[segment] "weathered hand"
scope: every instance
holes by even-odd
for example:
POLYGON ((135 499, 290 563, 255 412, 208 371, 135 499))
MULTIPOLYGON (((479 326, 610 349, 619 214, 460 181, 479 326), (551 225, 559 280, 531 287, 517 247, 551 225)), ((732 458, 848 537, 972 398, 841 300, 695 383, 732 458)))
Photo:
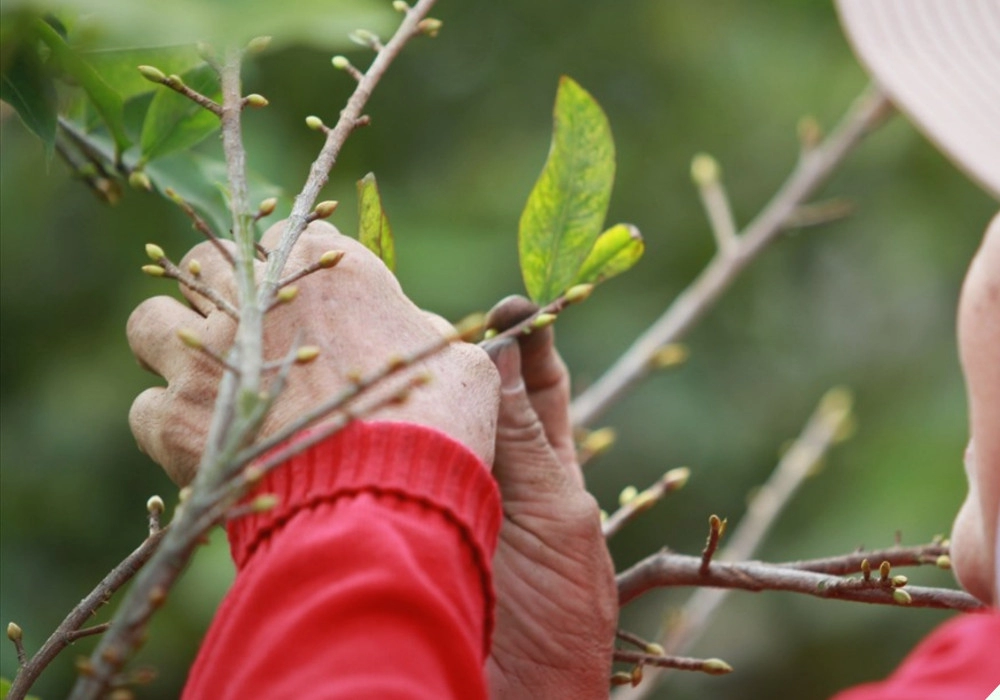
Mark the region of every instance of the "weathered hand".
POLYGON ((959 310, 959 346, 968 392, 971 438, 966 458, 966 468, 970 489, 953 528, 951 550, 955 571, 964 588, 980 599, 995 606, 1000 605, 1000 594, 997 567, 1000 562, 998 535, 1000 512, 1000 213, 992 221, 965 280, 959 310))
MULTIPOLYGON (((429 346, 441 337, 441 323, 419 309, 404 295, 394 276, 370 251, 324 222, 313 222, 302 235, 286 265, 286 274, 316 261, 327 250, 345 250, 345 256, 334 269, 318 271, 295 282, 300 291, 294 301, 276 308, 265 316, 265 359, 280 359, 301 333, 301 343, 320 346, 321 354, 313 363, 293 367, 288 384, 262 426, 263 436, 274 432, 346 387, 351 373, 367 374, 383 367, 393 356, 404 356, 429 346)), ((159 463, 176 483, 185 484, 193 478, 206 440, 221 371, 217 362, 183 345, 176 335, 180 328, 190 329, 214 352, 225 355, 237 329, 234 321, 203 297, 182 288, 190 307, 164 295, 144 301, 129 318, 127 333, 132 351, 143 365, 167 380, 167 386, 148 389, 135 400, 130 413, 130 424, 141 449, 159 463)), ((381 408, 369 418, 413 422, 437 428, 472 449, 487 464, 492 463, 498 395, 497 374, 485 353, 474 345, 454 343, 413 369, 430 372, 433 381, 413 393, 404 404, 381 408)), ((200 278, 235 305, 237 292, 231 266, 210 243, 197 245, 180 263, 183 270, 193 258, 201 263, 200 278)), ((261 242, 266 247, 276 244, 284 227, 279 222, 265 233, 261 242)))
MULTIPOLYGON (((490 352, 500 372, 502 385, 494 470, 502 495, 504 518, 494 562, 494 581, 497 597, 496 627, 488 667, 492 698, 606 699, 618 610, 614 570, 601 530, 599 510, 594 498, 585 490, 572 439, 569 417, 569 374, 554 348, 551 328, 494 345, 490 352)), ((491 314, 491 326, 507 327, 530 314, 535 309, 526 299, 513 297, 501 302, 491 314)))

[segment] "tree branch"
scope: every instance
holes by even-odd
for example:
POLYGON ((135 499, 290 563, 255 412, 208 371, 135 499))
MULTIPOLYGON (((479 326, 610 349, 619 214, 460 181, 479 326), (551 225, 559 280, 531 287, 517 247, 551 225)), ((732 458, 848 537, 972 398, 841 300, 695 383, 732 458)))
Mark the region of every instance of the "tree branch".
POLYGON ((874 129, 884 118, 890 108, 887 100, 875 87, 869 87, 855 102, 840 123, 825 141, 814 149, 803 152, 795 169, 764 209, 724 250, 720 249, 698 276, 675 300, 670 306, 597 381, 574 400, 571 409, 572 423, 578 427, 590 424, 649 371, 650 360, 659 348, 683 337, 719 298, 738 276, 786 227, 786 223, 818 188, 867 133, 874 129))

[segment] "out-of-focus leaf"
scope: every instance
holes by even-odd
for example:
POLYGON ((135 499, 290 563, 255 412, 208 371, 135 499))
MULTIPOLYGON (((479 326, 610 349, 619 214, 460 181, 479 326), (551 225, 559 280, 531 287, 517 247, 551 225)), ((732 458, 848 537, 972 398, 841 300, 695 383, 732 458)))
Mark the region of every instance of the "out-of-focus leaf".
MULTIPOLYGON (((303 0, 277 5, 271 0, 121 0, 50 0, 45 7, 76 17, 73 28, 94 37, 101 46, 127 48, 189 44, 205 41, 220 48, 230 45, 239 45, 258 35, 273 35, 275 47, 293 44, 308 44, 327 50, 351 46, 347 34, 360 27, 385 36, 390 35, 399 22, 399 17, 385 0, 339 0, 332 4, 327 0, 303 0)), ((35 7, 38 0, 3 0, 4 11, 35 7)))
POLYGON ((359 209, 359 240, 382 260, 390 270, 395 270, 395 258, 394 241, 389 221, 383 207, 376 179, 373 173, 369 173, 362 179, 357 182, 359 209))
POLYGON ((199 56, 194 45, 173 46, 142 49, 130 49, 95 51, 88 52, 82 55, 101 76, 107 84, 125 100, 138 95, 158 89, 160 86, 144 78, 136 68, 140 65, 150 65, 158 68, 168 75, 174 74, 181 75, 204 63, 203 59, 199 56))
MULTIPOLYGON (((144 121, 140 140, 142 159, 147 162, 159 157, 194 146, 220 127, 220 121, 217 116, 180 94, 166 87, 161 87, 154 96, 144 121)), ((205 65, 188 72, 181 77, 189 87, 214 99, 219 97, 218 83, 215 73, 209 66, 205 65)))
POLYGON ((529 296, 538 303, 547 303, 571 285, 601 231, 609 202, 615 171, 615 149, 607 118, 598 103, 573 80, 565 76, 560 79, 554 111, 554 130, 549 154, 540 176, 529 196, 520 220, 518 241, 522 274, 529 296))
POLYGON ((51 154, 54 143, 57 121, 57 101, 55 87, 39 56, 29 43, 19 43, 5 59, 0 80, 0 98, 13 107, 28 129, 41 139, 45 145, 47 154, 51 154))
MULTIPOLYGON (((230 231, 232 224, 226 187, 227 177, 225 163, 220 159, 189 151, 182 151, 156 160, 146 166, 145 170, 157 192, 164 193, 167 188, 172 189, 199 212, 215 229, 221 236, 230 231)), ((257 202, 270 197, 281 197, 283 193, 281 189, 251 169, 247 174, 250 201, 257 202)))
POLYGON ((641 234, 635 226, 628 224, 617 224, 600 234, 591 251, 584 261, 573 284, 590 283, 599 283, 628 270, 640 259, 644 251, 644 242, 641 234))
POLYGON ((50 49, 52 58, 61 70, 73 78, 87 94, 111 133, 114 140, 117 154, 122 152, 131 144, 124 129, 123 100, 83 58, 67 44, 63 38, 53 27, 43 20, 39 20, 34 24, 38 37, 50 49))

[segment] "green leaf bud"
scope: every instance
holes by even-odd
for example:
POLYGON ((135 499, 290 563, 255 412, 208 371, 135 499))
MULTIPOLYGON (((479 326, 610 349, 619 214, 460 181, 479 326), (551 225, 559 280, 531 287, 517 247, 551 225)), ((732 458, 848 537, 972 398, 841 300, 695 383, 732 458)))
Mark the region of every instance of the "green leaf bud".
POLYGON ((580 449, 592 455, 601 454, 609 450, 613 445, 616 439, 617 435, 616 431, 610 427, 606 427, 589 432, 581 442, 580 449))
POLYGON ((188 270, 192 275, 196 277, 200 275, 202 268, 200 261, 196 259, 191 259, 188 264, 188 270))
POLYGON ((146 173, 140 170, 134 170, 129 174, 128 181, 130 186, 135 189, 141 189, 147 191, 152 191, 152 182, 146 173))
POLYGON ((305 122, 308 127, 313 130, 322 130, 324 126, 323 121, 319 117, 314 115, 306 116, 305 122))
POLYGON ((908 582, 907 576, 903 575, 896 575, 892 577, 892 586, 899 588, 904 587, 908 582))
POLYGON ((22 628, 13 621, 8 623, 7 630, 7 638, 13 642, 20 642, 23 636, 22 628))
POLYGON ((296 353, 296 362, 300 364, 306 364, 311 362, 317 358, 320 354, 320 347, 313 345, 306 345, 299 348, 296 353))
POLYGON ((663 646, 659 644, 654 642, 655 643, 648 643, 645 648, 645 653, 656 656, 665 656, 665 650, 663 646))
POLYGON ((178 499, 181 504, 185 503, 190 497, 193 489, 189 486, 185 486, 179 490, 178 495, 178 499))
POLYGON ((690 352, 687 346, 681 343, 669 343, 657 349, 650 358, 649 366, 653 369, 665 369, 677 366, 685 362, 690 357, 690 352))
POLYGON ((335 200, 327 200, 317 204, 314 210, 315 216, 320 219, 325 219, 332 215, 340 203, 335 200))
POLYGON ((613 674, 610 679, 611 686, 617 686, 632 685, 632 673, 620 671, 613 674))
POLYGON ((893 599, 898 605, 910 605, 912 602, 912 597, 910 593, 903 588, 895 588, 892 593, 893 599))
POLYGON ((338 70, 345 70, 351 65, 349 61, 346 56, 340 55, 335 55, 331 60, 333 67, 338 70))
POLYGON ((619 506, 625 506, 632 502, 638 496, 638 489, 633 485, 628 485, 622 489, 619 495, 619 506))
POLYGON ((571 287, 567 290, 564 296, 568 303, 578 303, 588 299, 594 288, 594 284, 579 284, 571 287))
POLYGON ((643 676, 643 668, 641 664, 636 664, 632 669, 631 674, 631 685, 634 687, 638 685, 642 680, 643 676))
POLYGON ((273 213, 279 200, 275 197, 264 199, 260 204, 258 210, 258 217, 266 217, 273 213))
POLYGON ((363 29, 357 29, 349 34, 349 39, 353 42, 359 45, 377 50, 377 49, 381 42, 378 36, 369 30, 363 29))
POLYGON ((163 277, 166 273, 165 269, 158 265, 145 265, 140 269, 146 274, 153 277, 163 277))
POLYGON ((870 580, 871 572, 871 566, 869 560, 866 558, 862 560, 860 567, 865 581, 870 580))
POLYGON ((253 54, 258 54, 266 50, 270 45, 272 40, 271 36, 263 35, 265 36, 259 36, 254 38, 249 41, 246 47, 247 52, 253 54))
POLYGON ((253 92, 245 97, 246 104, 251 107, 258 108, 262 108, 268 106, 269 102, 266 98, 261 95, 253 92))
POLYGON ((441 20, 429 17, 420 21, 417 26, 418 31, 429 37, 433 38, 437 36, 443 24, 441 20))
POLYGON ((275 494, 264 494, 254 498, 251 504, 251 510, 256 513, 263 513, 273 509, 279 504, 279 497, 275 494))
POLYGON ((299 292, 299 288, 295 285, 289 285, 280 289, 276 294, 276 299, 278 303, 288 303, 294 300, 297 296, 299 292))
POLYGON ((178 74, 172 74, 166 77, 165 82, 168 85, 175 88, 179 88, 185 85, 182 79, 178 74))
POLYGON ((669 470, 663 477, 666 482, 670 484, 672 489, 676 490, 684 487, 689 480, 691 471, 689 467, 680 467, 669 470))
POLYGON ((148 243, 145 247, 145 251, 148 257, 154 262, 158 262, 167 256, 161 247, 152 243, 148 243))
POLYGON ((497 328, 488 328, 484 333, 484 340, 489 340, 497 336, 499 332, 497 328))
POLYGON ((704 153, 699 153, 693 157, 691 167, 691 178, 695 185, 701 188, 716 184, 720 180, 721 174, 721 169, 717 161, 711 155, 704 153))
POLYGON ((394 10, 400 13, 405 13, 410 10, 410 6, 403 0, 394 0, 392 6, 394 10))
POLYGON ((946 570, 951 569, 951 561, 950 556, 942 554, 935 559, 935 564, 938 568, 946 570))
POLYGON ((729 664, 722 660, 717 658, 711 658, 705 660, 702 664, 702 668, 701 670, 711 675, 721 675, 730 673, 733 669, 729 664))
POLYGON ((603 523, 607 521, 609 517, 609 515, 607 511, 603 509, 600 509, 599 514, 600 518, 600 522, 603 523))
POLYGON ((161 497, 157 495, 154 495, 147 500, 146 506, 148 513, 155 515, 159 515, 163 513, 165 509, 165 504, 161 497))
POLYGON ((539 313, 533 320, 530 325, 531 330, 538 330, 552 325, 557 320, 557 315, 550 313, 539 313))
POLYGON ((484 332, 486 321, 486 315, 481 312, 473 312, 458 321, 455 325, 455 331, 462 340, 470 342, 484 332))
POLYGON ((891 571, 891 565, 889 561, 884 561, 880 564, 879 571, 880 575, 883 580, 887 580, 889 578, 891 571))
POLYGON ((322 254, 318 262, 321 268, 331 268, 335 266, 343 259, 345 252, 341 250, 329 250, 322 254))
POLYGON ((159 83, 165 82, 167 78, 165 74, 160 70, 152 66, 146 65, 138 65, 138 70, 144 78, 152 82, 159 83))
POLYGON ((204 346, 198 335, 191 330, 186 328, 180 328, 176 333, 178 338, 187 346, 193 349, 200 349, 204 346))

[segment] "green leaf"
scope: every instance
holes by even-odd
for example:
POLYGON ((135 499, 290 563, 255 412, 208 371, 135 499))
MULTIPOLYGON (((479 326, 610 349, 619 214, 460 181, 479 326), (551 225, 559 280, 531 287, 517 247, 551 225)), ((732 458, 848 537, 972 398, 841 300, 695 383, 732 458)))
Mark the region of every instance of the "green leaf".
POLYGON ((590 283, 599 283, 628 270, 640 259, 644 251, 644 242, 640 232, 635 226, 628 224, 618 224, 601 233, 578 272, 573 284, 590 283))
POLYGON ((57 100, 55 87, 38 54, 29 43, 19 43, 5 62, 0 77, 0 98, 13 107, 27 128, 44 142, 47 154, 51 155, 55 139, 57 120, 57 100))
POLYGON ((140 65, 153 65, 168 75, 174 74, 181 75, 204 63, 193 44, 143 49, 127 49, 94 51, 83 54, 86 59, 110 87, 114 90, 125 100, 141 94, 157 90, 160 86, 144 78, 136 68, 140 65))
POLYGON ((549 154, 540 176, 529 196, 519 225, 519 249, 522 274, 529 296, 540 305, 549 302, 570 286, 601 231, 608 207, 615 171, 615 149, 607 118, 598 103, 573 80, 565 76, 560 79, 554 110, 554 130, 549 154))
MULTIPOLYGON (((154 96, 144 121, 140 141, 143 161, 147 161, 194 146, 219 128, 220 120, 216 115, 169 88, 161 87, 154 96)), ((184 82, 193 89, 216 100, 219 95, 218 83, 214 71, 205 64, 181 76, 184 82)))
MULTIPOLYGON (((144 171, 150 178, 155 189, 162 194, 168 188, 172 189, 199 212, 220 236, 225 236, 233 227, 227 191, 224 186, 227 181, 226 165, 222 160, 191 151, 182 151, 159 159, 147 165, 144 171)), ((270 197, 280 197, 284 194, 281 189, 252 170, 248 170, 247 175, 250 202, 258 202, 270 197)))
POLYGON ((76 81, 84 90, 92 102, 111 133, 115 143, 116 153, 120 155, 130 144, 124 125, 123 100, 80 55, 71 48, 54 28, 43 20, 39 20, 34 24, 39 38, 50 49, 53 60, 59 68, 76 81))
POLYGON ((389 222, 383 207, 376 179, 373 173, 368 173, 362 180, 357 181, 357 186, 359 206, 359 240, 382 260, 390 270, 395 271, 395 258, 394 241, 389 222))

